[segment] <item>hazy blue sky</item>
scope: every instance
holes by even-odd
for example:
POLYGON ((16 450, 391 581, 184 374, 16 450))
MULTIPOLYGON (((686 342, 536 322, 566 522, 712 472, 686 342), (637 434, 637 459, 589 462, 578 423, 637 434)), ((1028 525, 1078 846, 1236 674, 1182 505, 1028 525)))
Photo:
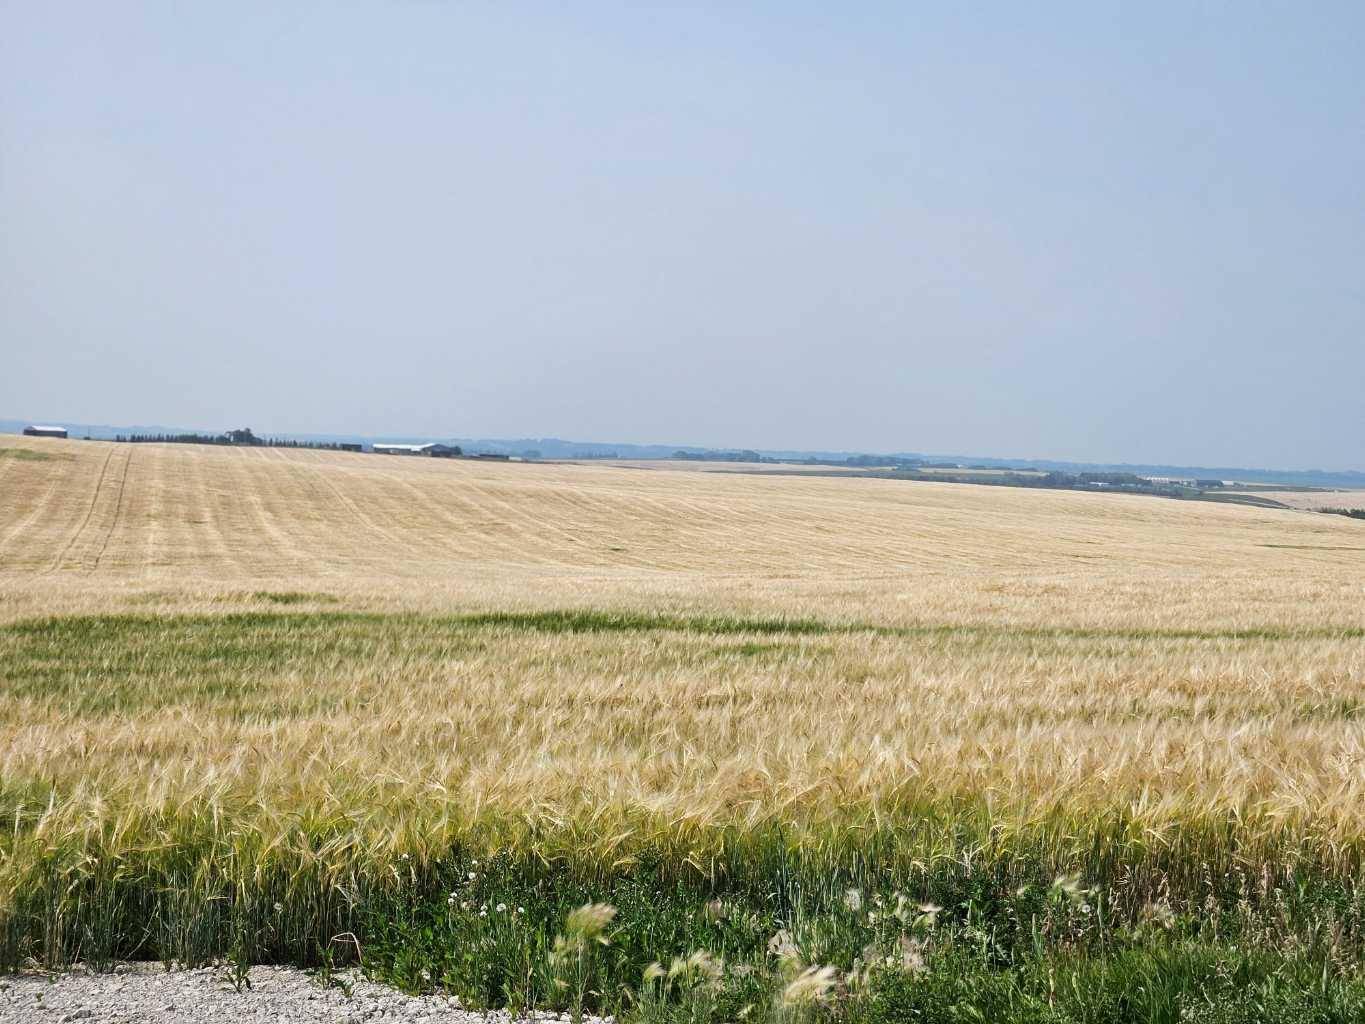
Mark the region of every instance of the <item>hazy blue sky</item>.
POLYGON ((1342 468, 1365 467, 1365 5, 1361 3, 743 4, 291 3, 0 3, 0 415, 294 431, 519 436, 751 446, 943 451, 1092 459, 1342 468))

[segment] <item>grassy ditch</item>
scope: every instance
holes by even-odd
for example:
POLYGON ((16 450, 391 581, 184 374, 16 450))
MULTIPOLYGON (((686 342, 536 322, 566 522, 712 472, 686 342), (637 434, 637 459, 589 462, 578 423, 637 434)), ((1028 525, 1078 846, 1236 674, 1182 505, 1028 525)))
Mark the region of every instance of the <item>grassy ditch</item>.
POLYGON ((631 1020, 712 1021, 832 1017, 863 1020, 1142 1021, 1358 1020, 1365 1003, 1365 898, 1358 851, 1281 839, 1249 847, 1239 823, 1192 823, 1152 841, 1128 822, 1056 823, 1010 832, 964 810, 925 812, 915 825, 811 831, 729 829, 703 836, 641 824, 611 860, 585 854, 573 830, 515 832, 511 823, 489 821, 454 840, 442 855, 377 857, 351 820, 301 820, 291 834, 272 838, 211 819, 144 822, 140 838, 106 835, 104 851, 89 842, 9 851, 0 966, 91 964, 150 957, 188 964, 290 962, 329 972, 358 962, 371 975, 414 991, 450 991, 470 1006, 614 1013, 631 1020), (612 908, 595 927, 574 912, 587 904, 612 908))

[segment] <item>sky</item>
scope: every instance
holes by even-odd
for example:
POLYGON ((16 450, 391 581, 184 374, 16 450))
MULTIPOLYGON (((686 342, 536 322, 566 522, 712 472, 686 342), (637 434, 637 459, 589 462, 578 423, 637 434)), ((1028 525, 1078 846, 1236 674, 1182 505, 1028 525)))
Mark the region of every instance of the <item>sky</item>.
POLYGON ((295 432, 518 437, 795 449, 950 452, 1059 459, 1365 469, 1365 4, 1344 3, 608 4, 402 2, 48 3, 0 0, 0 417, 295 432))

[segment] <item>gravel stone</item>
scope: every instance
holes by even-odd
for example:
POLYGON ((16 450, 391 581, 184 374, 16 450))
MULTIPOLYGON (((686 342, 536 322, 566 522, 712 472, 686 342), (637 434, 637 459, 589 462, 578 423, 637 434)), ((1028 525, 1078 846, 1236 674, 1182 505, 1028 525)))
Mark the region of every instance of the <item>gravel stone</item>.
MULTIPOLYGON (((99 974, 79 968, 54 976, 30 972, 6 978, 0 989, 0 1024, 74 1024, 79 1021, 103 1024, 241 1024, 254 1020, 276 1024, 404 1024, 421 1021, 430 1024, 507 1024, 515 1018, 505 1012, 470 1011, 448 996, 409 996, 349 973, 338 973, 353 990, 350 999, 341 988, 323 988, 306 973, 295 968, 259 966, 249 970, 250 989, 234 990, 226 972, 214 969, 168 970, 157 964, 120 965, 113 973, 99 974)), ((546 1024, 562 1019, 552 1014, 534 1014, 531 1019, 546 1024)), ((594 1024, 613 1024, 612 1019, 584 1018, 594 1024)))

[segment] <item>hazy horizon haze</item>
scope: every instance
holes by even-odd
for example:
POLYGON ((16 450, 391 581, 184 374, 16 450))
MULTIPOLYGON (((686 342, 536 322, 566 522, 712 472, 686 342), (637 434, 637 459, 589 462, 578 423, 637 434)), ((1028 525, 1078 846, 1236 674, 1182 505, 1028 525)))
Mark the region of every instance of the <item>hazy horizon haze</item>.
POLYGON ((1102 462, 1361 470, 1365 432, 1365 8, 1350 4, 1048 4, 1038 8, 769 5, 651 9, 593 4, 563 8, 419 2, 178 7, 160 3, 0 5, 0 416, 61 415, 82 423, 250 426, 264 432, 573 439, 780 449, 951 452, 1102 462))

